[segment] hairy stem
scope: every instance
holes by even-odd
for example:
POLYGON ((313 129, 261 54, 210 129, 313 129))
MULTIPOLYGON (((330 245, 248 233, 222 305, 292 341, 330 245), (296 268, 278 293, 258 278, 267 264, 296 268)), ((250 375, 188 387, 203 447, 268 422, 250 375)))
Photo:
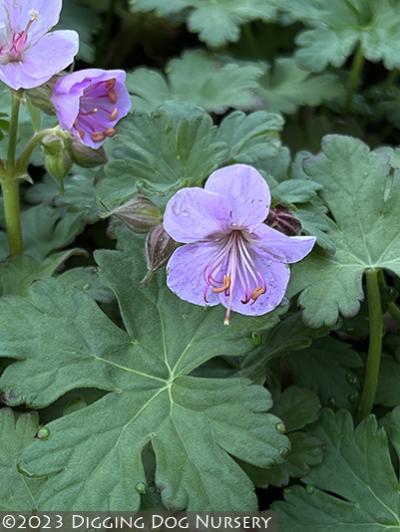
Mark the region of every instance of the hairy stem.
POLYGON ((21 175, 25 173, 30 162, 32 156, 35 150, 41 143, 43 139, 47 136, 52 134, 56 134, 59 130, 58 126, 58 127, 41 130, 34 134, 26 146, 20 157, 17 162, 16 167, 17 174, 21 175))
POLYGON ((361 44, 359 43, 354 57, 347 90, 347 100, 346 105, 348 110, 351 110, 354 95, 358 88, 362 71, 364 64, 364 59, 361 44))
POLYGON ((373 407, 378 384, 380 363, 382 350, 383 326, 383 317, 379 285, 379 271, 375 269, 366 270, 367 295, 369 314, 369 346, 367 363, 363 389, 357 413, 357 421, 360 421, 370 414, 373 407))
POLYGON ((21 94, 12 90, 12 103, 8 150, 6 165, 6 170, 2 178, 2 187, 5 221, 10 250, 11 255, 17 255, 23 251, 20 209, 19 186, 18 174, 16 172, 16 154, 19 114, 21 98, 21 94))

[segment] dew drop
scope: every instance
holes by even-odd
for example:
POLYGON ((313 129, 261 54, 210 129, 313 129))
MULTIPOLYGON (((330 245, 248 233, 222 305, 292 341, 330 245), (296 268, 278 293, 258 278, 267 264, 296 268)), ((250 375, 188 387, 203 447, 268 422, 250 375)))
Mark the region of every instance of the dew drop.
POLYGON ((359 392, 357 391, 353 391, 353 392, 349 394, 348 399, 350 403, 354 404, 358 401, 359 397, 359 392))
POLYGON ((172 207, 172 211, 175 213, 173 214, 180 215, 181 211, 180 204, 177 202, 175 202, 172 207))
POLYGON ((354 374, 350 372, 346 375, 346 379, 349 384, 353 385, 357 385, 359 381, 358 382, 358 377, 354 374))
POLYGON ((313 494, 315 490, 315 488, 311 485, 306 485, 306 489, 305 487, 307 493, 309 494, 313 494))
POLYGON ((185 217, 189 216, 189 212, 185 210, 183 210, 180 214, 185 217))
POLYGON ((90 284, 88 283, 86 283, 83 287, 84 290, 87 291, 90 289, 90 284))
POLYGON ((337 402, 336 403, 336 398, 332 396, 331 397, 330 396, 328 400, 327 403, 328 401, 328 406, 332 408, 336 408, 337 402))
POLYGON ((284 433, 286 432, 286 428, 283 422, 280 422, 276 424, 276 428, 279 432, 284 433))
POLYGON ((40 428, 37 434, 37 438, 41 440, 46 440, 49 438, 50 432, 48 428, 47 427, 44 427, 40 428))
POLYGON ((142 482, 138 482, 135 487, 136 491, 141 494, 145 494, 146 492, 146 485, 142 482))
POLYGON ((255 332, 252 332, 250 338, 250 343, 255 347, 257 347, 261 345, 262 343, 262 336, 259 334, 255 332))
POLYGON ((287 488, 284 490, 284 494, 286 495, 290 495, 292 493, 292 489, 291 488, 287 488))
POLYGON ((272 260, 268 260, 267 263, 270 267, 272 264, 272 260))

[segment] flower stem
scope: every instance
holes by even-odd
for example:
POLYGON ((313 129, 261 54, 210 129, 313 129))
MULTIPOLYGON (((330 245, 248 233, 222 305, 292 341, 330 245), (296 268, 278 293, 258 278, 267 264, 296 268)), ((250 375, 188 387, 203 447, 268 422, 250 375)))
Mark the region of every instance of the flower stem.
POLYGON ((347 94, 347 99, 346 106, 349 111, 351 109, 354 95, 359 85, 361 75, 364 64, 364 60, 362 48, 361 43, 359 43, 355 55, 352 66, 348 85, 347 94))
POLYGON ((60 131, 61 131, 57 125, 55 128, 50 128, 39 131, 34 134, 26 146, 19 158, 16 164, 16 172, 19 176, 25 173, 30 162, 32 155, 37 147, 41 144, 42 140, 48 135, 55 134, 60 131))
POLYGON ((17 255, 23 251, 23 247, 21 225, 19 188, 19 179, 16 173, 16 153, 19 119, 19 114, 21 98, 21 94, 12 90, 12 103, 8 150, 6 165, 6 169, 1 182, 3 196, 5 221, 11 255, 17 255))
POLYGON ((398 305, 393 301, 392 301, 387 304, 387 306, 388 310, 392 317, 400 321, 400 309, 398 305))
POLYGON ((370 414, 373 407, 378 384, 380 363, 382 350, 383 326, 383 317, 379 285, 379 271, 376 269, 371 269, 366 271, 367 294, 369 314, 369 346, 367 364, 363 390, 357 413, 357 421, 360 421, 370 414))

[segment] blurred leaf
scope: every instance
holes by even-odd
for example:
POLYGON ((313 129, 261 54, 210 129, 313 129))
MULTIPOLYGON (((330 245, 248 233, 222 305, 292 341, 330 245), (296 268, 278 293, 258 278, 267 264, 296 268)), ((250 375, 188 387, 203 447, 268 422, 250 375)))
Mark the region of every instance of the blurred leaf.
POLYGON ((292 20, 299 20, 313 29, 302 31, 297 40, 299 47, 296 57, 302 67, 314 72, 321 72, 329 65, 341 68, 359 43, 365 58, 373 62, 383 61, 385 67, 389 70, 400 67, 400 14, 398 0, 340 0, 328 2, 321 0, 283 0, 283 6, 289 14, 292 20))
POLYGON ((317 106, 327 102, 339 100, 344 96, 344 88, 337 75, 328 73, 321 75, 315 75, 306 70, 301 69, 292 58, 281 58, 276 60, 274 64, 268 67, 266 74, 261 78, 256 93, 268 110, 286 113, 295 113, 300 106, 317 106))
POLYGON ((167 78, 157 71, 144 68, 137 69, 128 75, 127 81, 129 90, 133 95, 133 105, 136 110, 150 112, 166 101, 173 100, 192 103, 202 106, 205 110, 223 113, 228 107, 235 108, 248 108, 252 106, 253 100, 252 92, 257 89, 257 81, 263 73, 263 66, 256 64, 240 64, 229 58, 220 59, 202 50, 188 50, 180 58, 171 60, 166 67, 167 78))

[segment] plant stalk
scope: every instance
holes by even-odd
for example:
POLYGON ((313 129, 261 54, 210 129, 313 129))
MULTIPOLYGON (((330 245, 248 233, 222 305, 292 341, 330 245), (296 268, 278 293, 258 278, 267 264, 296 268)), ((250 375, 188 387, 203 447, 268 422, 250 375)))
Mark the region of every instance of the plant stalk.
POLYGON ((360 42, 356 51, 351 70, 347 91, 347 99, 346 106, 349 111, 352 107, 352 104, 354 95, 359 87, 360 79, 365 60, 363 54, 361 44, 360 42))
POLYGON ((22 253, 23 249, 19 191, 19 177, 16 172, 16 154, 21 96, 20 92, 12 91, 12 100, 11 115, 8 150, 6 165, 6 169, 1 182, 3 197, 5 222, 11 256, 22 253))
POLYGON ((366 270, 367 295, 369 315, 369 346, 367 363, 363 389, 357 413, 357 421, 360 422, 371 413, 373 407, 378 384, 380 363, 381 359, 383 331, 384 331, 383 322, 383 317, 379 285, 379 271, 375 269, 366 270))

